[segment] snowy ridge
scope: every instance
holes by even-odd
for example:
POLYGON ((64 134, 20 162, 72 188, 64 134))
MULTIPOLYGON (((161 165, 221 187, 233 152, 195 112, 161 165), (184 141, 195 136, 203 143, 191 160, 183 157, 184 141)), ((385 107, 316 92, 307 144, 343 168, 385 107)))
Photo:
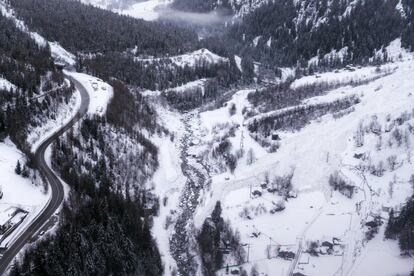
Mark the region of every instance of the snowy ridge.
POLYGON ((17 87, 13 84, 7 80, 3 78, 0 77, 0 90, 11 90, 9 89, 15 90, 17 87))
POLYGON ((171 57, 159 58, 135 58, 136 61, 141 62, 146 62, 151 63, 155 61, 165 61, 169 60, 173 63, 180 67, 184 67, 186 66, 190 67, 194 67, 198 64, 202 64, 204 62, 208 64, 212 64, 225 63, 229 62, 227 58, 224 58, 213 53, 207 49, 203 48, 193 52, 181 55, 171 57))
POLYGON ((253 11, 254 9, 258 8, 262 5, 268 2, 268 0, 254 0, 250 1, 240 0, 231 0, 231 3, 234 10, 235 8, 236 13, 235 17, 238 18, 238 17, 242 17, 253 11))
POLYGON ((168 5, 172 1, 168 0, 159 0, 137 1, 109 0, 82 0, 83 3, 92 5, 99 8, 109 10, 113 12, 132 17, 149 21, 153 21, 158 19, 160 15, 160 11, 168 5))
POLYGON ((402 47, 401 40, 401 38, 397 38, 388 45, 385 49, 381 49, 377 51, 373 58, 371 60, 375 58, 378 58, 385 59, 385 54, 389 61, 397 62, 398 61, 405 60, 409 60, 413 58, 411 53, 406 49, 402 47))
POLYGON ((127 15, 136 18, 143 19, 148 21, 152 21, 157 20, 160 16, 160 10, 165 9, 167 6, 171 1, 167 0, 148 0, 150 1, 145 1, 136 3, 132 5, 126 9, 118 9, 112 10, 120 14, 127 15))
POLYGON ((50 48, 52 57, 57 61, 69 65, 74 66, 76 62, 75 60, 75 56, 64 49, 56 42, 50 42, 45 39, 40 35, 38 33, 29 31, 29 30, 23 21, 19 20, 16 16, 14 12, 7 4, 0 0, 0 12, 6 17, 10 18, 14 20, 16 25, 20 30, 29 34, 33 39, 40 47, 44 47, 48 44, 50 48))
POLYGON ((202 78, 204 79, 201 79, 189 82, 177 87, 170 89, 169 89, 165 92, 178 92, 176 93, 184 92, 188 90, 193 90, 200 89, 203 95, 204 95, 204 86, 207 80, 208 79, 202 78))
POLYGON ((303 86, 314 84, 323 83, 340 84, 344 86, 347 85, 353 85, 362 82, 367 81, 378 78, 393 72, 398 66, 391 64, 387 64, 382 66, 377 67, 371 66, 348 69, 335 70, 334 72, 328 72, 314 75, 306 76, 296 80, 291 84, 291 88, 294 89, 303 86))
POLYGON ((15 23, 17 28, 18 28, 22 31, 28 33, 33 39, 40 47, 44 47, 47 45, 47 41, 41 36, 38 33, 29 31, 27 27, 24 22, 18 19, 17 18, 13 10, 2 0, 0 0, 0 11, 2 15, 8 18, 13 19, 15 23))

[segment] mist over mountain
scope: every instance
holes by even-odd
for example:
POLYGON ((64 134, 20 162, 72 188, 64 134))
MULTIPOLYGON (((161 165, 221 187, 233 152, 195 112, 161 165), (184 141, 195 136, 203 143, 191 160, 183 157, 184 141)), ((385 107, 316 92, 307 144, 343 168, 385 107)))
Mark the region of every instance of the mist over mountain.
POLYGON ((82 0, 82 2, 86 4, 90 4, 96 6, 111 10, 114 9, 127 9, 132 5, 143 1, 135 0, 82 0))
POLYGON ((0 174, 0 256, 0 275, 63 275, 222 276, 226 275, 317 276, 414 275, 414 167, 413 162, 414 146, 414 1, 408 0, 84 0, 0 0, 0 174))

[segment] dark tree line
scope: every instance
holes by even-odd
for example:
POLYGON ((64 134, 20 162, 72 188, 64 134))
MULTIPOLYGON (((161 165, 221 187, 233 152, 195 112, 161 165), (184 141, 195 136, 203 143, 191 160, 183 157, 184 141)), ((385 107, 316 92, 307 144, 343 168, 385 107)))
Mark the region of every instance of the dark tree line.
POLYGON ((157 128, 155 111, 151 108, 138 91, 133 92, 123 83, 117 80, 114 80, 109 83, 112 85, 114 92, 113 98, 109 104, 106 114, 107 121, 117 127, 123 128, 130 132, 136 131, 136 126, 146 129, 152 133, 156 131, 157 128))
POLYGON ((351 1, 345 0, 323 1, 311 0, 302 1, 282 0, 280 1, 269 1, 245 16, 240 22, 229 25, 223 36, 207 38, 203 43, 219 54, 226 52, 236 53, 244 58, 251 58, 271 67, 278 66, 306 66, 306 62, 311 58, 317 56, 321 58, 333 49, 338 50, 348 46, 348 53, 340 60, 323 61, 321 66, 328 68, 338 67, 351 63, 368 64, 368 59, 374 55, 375 51, 402 35, 405 46, 412 46, 414 41, 412 37, 413 29, 412 1, 406 0, 404 4, 410 12, 408 18, 403 18, 396 7, 399 1, 395 0, 375 1, 377 0, 356 1, 354 7, 345 13, 351 1), (253 46, 252 40, 258 36, 262 36, 257 45, 253 46), (271 46, 266 44, 271 37, 271 46))
POLYGON ((52 70, 53 66, 52 60, 50 54, 49 46, 39 47, 33 39, 27 34, 21 31, 16 27, 14 22, 0 14, 0 29, 2 30, 0 33, 0 76, 8 80, 26 92, 32 94, 37 92, 41 76, 45 74, 48 70, 52 70))
POLYGON ((219 84, 216 79, 211 79, 205 81, 202 88, 198 86, 193 88, 189 88, 182 91, 170 90, 166 91, 162 94, 172 106, 178 109, 183 111, 188 110, 199 107, 205 103, 214 100, 218 99, 225 91, 226 87, 219 84))
POLYGON ((200 232, 197 237, 199 247, 203 266, 202 269, 204 275, 209 276, 214 276, 216 271, 224 267, 225 254, 229 254, 232 253, 236 262, 240 263, 244 262, 244 251, 240 243, 240 237, 232 231, 230 227, 221 216, 222 209, 221 204, 218 200, 210 218, 205 219, 200 232))
POLYGON ((59 89, 55 92, 44 97, 41 101, 37 100, 30 100, 25 94, 20 91, 0 91, 0 139, 10 136, 11 140, 23 151, 28 154, 30 151, 26 141, 29 128, 34 128, 43 124, 49 119, 55 118, 59 111, 60 105, 68 103, 73 91, 73 87, 69 87, 59 89))
POLYGON ((112 12, 83 4, 79 1, 71 0, 13 0, 9 2, 13 8, 32 30, 36 31, 50 41, 58 41, 64 48, 75 53, 79 51, 88 52, 124 51, 130 48, 136 47, 138 53, 155 55, 180 53, 187 50, 192 49, 197 40, 195 33, 167 23, 150 22, 116 14, 112 12))
POLYGON ((197 61, 194 67, 185 66, 183 67, 174 63, 168 58, 158 60, 154 60, 150 62, 136 61, 129 56, 117 53, 109 53, 104 55, 98 55, 92 58, 81 58, 79 63, 81 67, 78 69, 85 68, 89 72, 104 79, 108 79, 111 77, 115 77, 123 81, 128 84, 151 90, 163 90, 174 87, 202 78, 216 78, 221 85, 228 85, 237 82, 240 77, 240 73, 234 63, 228 63, 224 62, 215 64, 211 64, 204 60, 197 61))
MULTIPOLYGON (((162 269, 159 253, 151 237, 149 223, 144 212, 142 198, 125 199, 122 194, 110 192, 103 186, 93 189, 91 196, 74 193, 64 205, 58 228, 55 235, 45 238, 34 247, 26 252, 23 259, 19 264, 15 263, 11 270, 10 275, 118 275, 161 275, 162 269)), ((89 183, 90 188, 94 186, 95 179, 86 177, 83 181, 83 185, 89 183)))
POLYGON ((259 91, 257 89, 255 92, 249 93, 248 98, 249 102, 261 112, 265 112, 285 108, 291 106, 298 105, 305 99, 326 94, 327 92, 347 85, 356 86, 364 85, 376 79, 388 74, 390 72, 386 72, 370 78, 350 80, 345 82, 336 81, 322 81, 305 84, 292 88, 292 81, 289 80, 275 85, 269 86, 259 91))
POLYGON ((121 83, 114 81, 114 100, 109 104, 106 117, 92 117, 84 119, 75 130, 71 130, 55 143, 52 149, 52 166, 72 189, 70 197, 65 203, 56 234, 48 237, 37 244, 26 253, 22 261, 14 265, 11 275, 133 275, 161 275, 163 270, 159 253, 150 231, 152 224, 152 216, 158 212, 158 201, 143 185, 157 168, 157 148, 135 128, 134 124, 144 127, 153 128, 154 118, 141 118, 154 116, 154 112, 149 112, 139 98, 132 96, 127 88, 121 83))
POLYGON ((355 96, 350 96, 327 103, 320 103, 311 105, 299 106, 280 112, 272 113, 268 115, 264 115, 263 117, 255 118, 248 124, 248 131, 259 133, 265 137, 269 137, 274 131, 281 130, 295 131, 300 129, 310 122, 324 115, 341 111, 347 109, 360 102, 359 98, 355 96))
POLYGON ((397 239, 399 243, 400 249, 405 253, 410 253, 414 248, 414 199, 412 196, 402 209, 399 215, 395 215, 393 210, 390 211, 389 220, 386 229, 385 233, 385 237, 389 239, 397 239))
POLYGON ((227 0, 218 1, 216 0, 177 0, 172 3, 173 8, 178 10, 192 12, 207 13, 213 11, 217 11, 223 14, 232 14, 233 10, 231 1, 227 0))
POLYGON ((28 34, 18 29, 12 20, 0 15, 0 27, 2 31, 0 34, 0 77, 5 79, 16 85, 16 89, 4 90, 0 90, 0 141, 9 136, 19 149, 30 155, 29 145, 26 142, 29 128, 34 128, 42 124, 48 119, 55 117, 61 104, 67 104, 72 94, 73 88, 69 87, 63 87, 63 77, 62 73, 54 69, 49 47, 47 45, 43 46, 39 46, 28 34), (49 94, 43 98, 39 99, 32 99, 41 93, 54 87, 62 87, 54 93, 49 94))
POLYGON ((402 3, 404 7, 404 11, 407 18, 406 21, 406 26, 402 34, 402 42, 403 46, 410 49, 411 51, 414 50, 414 1, 412 0, 403 0, 402 3))
MULTIPOLYGON (((414 249, 414 198, 412 195, 397 216, 392 208, 390 211, 388 223, 386 227, 385 234, 385 238, 390 239, 397 239, 399 244, 400 249, 402 253, 407 255, 411 255, 414 249)), ((414 275, 414 270, 413 270, 410 275, 414 275)))

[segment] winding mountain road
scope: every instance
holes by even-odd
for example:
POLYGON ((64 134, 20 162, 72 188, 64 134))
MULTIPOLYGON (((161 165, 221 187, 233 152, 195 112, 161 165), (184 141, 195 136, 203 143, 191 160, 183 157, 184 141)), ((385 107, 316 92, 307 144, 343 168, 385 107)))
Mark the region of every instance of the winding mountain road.
POLYGON ((85 115, 89 107, 90 99, 86 89, 81 83, 69 75, 64 75, 73 82, 76 88, 80 92, 81 98, 81 104, 79 110, 71 120, 43 142, 38 148, 35 153, 35 161, 40 172, 47 180, 51 189, 51 197, 46 206, 42 211, 29 225, 25 231, 21 233, 19 237, 14 242, 8 246, 0 260, 0 275, 5 274, 9 265, 14 258, 31 238, 35 234, 39 231, 46 222, 48 222, 60 206, 64 198, 64 192, 63 185, 59 179, 53 171, 48 165, 45 159, 45 153, 47 148, 60 136, 69 129, 85 115))

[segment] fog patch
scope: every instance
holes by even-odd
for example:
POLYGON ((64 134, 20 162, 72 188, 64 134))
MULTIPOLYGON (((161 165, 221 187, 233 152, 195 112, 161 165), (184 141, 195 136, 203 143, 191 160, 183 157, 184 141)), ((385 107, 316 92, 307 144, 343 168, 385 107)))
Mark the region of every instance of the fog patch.
POLYGON ((233 17, 229 15, 225 15, 221 12, 214 11, 207 13, 188 12, 180 11, 169 8, 165 9, 159 10, 160 14, 160 18, 163 19, 173 21, 179 21, 191 24, 198 25, 212 25, 223 24, 233 17))

